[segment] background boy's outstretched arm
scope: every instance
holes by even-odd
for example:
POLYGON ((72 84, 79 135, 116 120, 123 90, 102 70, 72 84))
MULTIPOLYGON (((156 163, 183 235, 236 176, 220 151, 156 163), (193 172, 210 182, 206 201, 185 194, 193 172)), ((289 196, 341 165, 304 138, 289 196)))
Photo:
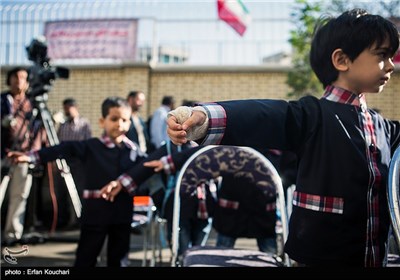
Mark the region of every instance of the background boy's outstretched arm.
POLYGON ((7 157, 11 159, 13 163, 22 163, 31 162, 31 158, 27 153, 16 151, 11 151, 7 153, 7 157))

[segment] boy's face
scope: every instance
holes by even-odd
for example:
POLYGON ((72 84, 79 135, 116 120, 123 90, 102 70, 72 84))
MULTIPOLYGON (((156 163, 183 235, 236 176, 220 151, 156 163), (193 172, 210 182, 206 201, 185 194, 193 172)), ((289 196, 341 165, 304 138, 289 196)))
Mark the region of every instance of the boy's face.
POLYGON ((394 66, 393 59, 390 55, 389 41, 387 39, 382 45, 378 47, 375 45, 370 48, 363 51, 353 62, 349 61, 347 71, 343 72, 344 80, 347 84, 347 89, 357 93, 380 93, 389 80, 392 72, 394 71, 394 66))
POLYGON ((104 129, 105 133, 110 139, 116 143, 120 143, 123 139, 123 135, 129 130, 130 124, 131 109, 126 107, 111 107, 108 114, 105 118, 100 118, 100 126, 104 129))

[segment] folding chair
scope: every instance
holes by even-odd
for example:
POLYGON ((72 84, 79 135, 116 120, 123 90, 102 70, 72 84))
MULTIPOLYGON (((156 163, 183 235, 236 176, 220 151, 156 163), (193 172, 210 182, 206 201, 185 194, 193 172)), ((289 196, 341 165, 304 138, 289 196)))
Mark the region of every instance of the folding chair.
POLYGON ((194 187, 205 181, 229 174, 239 174, 251 177, 253 182, 252 187, 258 187, 261 185, 267 185, 273 191, 276 196, 276 202, 277 208, 281 212, 282 232, 282 246, 286 241, 288 233, 288 218, 283 188, 281 179, 275 168, 266 157, 257 151, 248 147, 226 146, 221 145, 217 146, 210 145, 202 148, 193 154, 185 163, 181 169, 176 185, 173 214, 172 249, 172 266, 182 265, 185 266, 290 266, 290 261, 287 255, 283 254, 283 262, 278 261, 272 254, 265 253, 257 251, 212 247, 208 246, 200 247, 193 247, 185 252, 182 264, 177 261, 178 257, 179 232, 180 202, 180 196, 186 192, 193 192, 194 187))
POLYGON ((156 225, 155 213, 156 209, 152 200, 151 196, 133 196, 133 212, 131 225, 131 229, 134 230, 138 229, 144 231, 143 238, 143 249, 144 255, 142 261, 142 266, 147 266, 148 260, 147 254, 148 250, 148 246, 150 245, 152 252, 152 256, 150 259, 150 266, 155 266, 155 259, 157 242, 156 225))
MULTIPOLYGON (((393 233, 394 239, 393 245, 397 247, 397 252, 400 252, 400 147, 398 147, 395 152, 391 160, 389 168, 389 173, 387 189, 388 195, 388 200, 391 222, 391 232, 393 233)), ((400 266, 400 256, 396 254, 388 254, 387 259, 387 266, 400 266)), ((391 234, 389 234, 389 242, 390 240, 391 234)))

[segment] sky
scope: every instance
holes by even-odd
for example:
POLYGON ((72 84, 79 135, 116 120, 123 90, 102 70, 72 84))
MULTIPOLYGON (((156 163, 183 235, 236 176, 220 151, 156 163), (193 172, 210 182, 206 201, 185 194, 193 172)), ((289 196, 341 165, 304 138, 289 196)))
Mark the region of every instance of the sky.
MULTIPOLYGON (((32 38, 43 33, 43 25, 46 20, 52 20, 84 18, 108 18, 112 17, 137 18, 141 19, 138 42, 143 46, 152 44, 155 31, 157 42, 161 45, 183 49, 190 53, 190 63, 195 64, 246 64, 259 63, 262 57, 282 50, 289 51, 288 41, 290 21, 290 6, 293 0, 279 1, 257 0, 243 0, 253 20, 243 37, 239 36, 232 28, 218 19, 217 12, 217 0, 154 0, 130 1, 126 0, 100 1, 71 0, 65 1, 50 0, 6 1, 2 0, 1 5, 5 6, 11 3, 25 7, 11 15, 10 10, 2 9, 3 14, 2 19, 3 23, 12 22, 8 26, 8 30, 2 30, 1 43, 12 41, 10 46, 18 46, 17 55, 12 49, 10 55, 6 55, 7 47, 2 46, 1 62, 26 62, 24 48, 32 38), (12 25, 16 21, 32 17, 37 13, 40 21, 33 24, 23 23, 24 27, 12 25), (55 10, 50 8, 51 4, 59 3, 55 10), (30 5, 36 5, 30 11, 30 5)), ((3 28, 7 28, 7 24, 2 24, 3 28)))
POLYGON ((287 53, 291 51, 291 47, 288 42, 290 31, 294 29, 294 24, 291 16, 294 0, 242 0, 252 17, 252 21, 242 38, 229 26, 217 18, 217 0, 106 0, 102 1, 78 0, 37 0, 15 1, 3 0, 0 5, 2 12, 0 60, 0 64, 27 63, 25 47, 33 38, 43 34, 44 22, 49 21, 71 19, 115 18, 139 18, 138 47, 147 47, 155 44, 175 48, 189 54, 188 64, 197 65, 201 64, 214 65, 247 65, 260 64, 263 58, 282 52, 287 53), (15 9, 6 6, 12 3, 15 9), (30 19, 35 16, 35 20, 30 19))

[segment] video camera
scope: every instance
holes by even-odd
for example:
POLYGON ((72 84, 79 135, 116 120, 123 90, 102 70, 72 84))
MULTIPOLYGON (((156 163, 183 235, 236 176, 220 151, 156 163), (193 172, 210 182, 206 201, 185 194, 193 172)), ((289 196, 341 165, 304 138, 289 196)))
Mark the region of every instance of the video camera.
POLYGON ((50 64, 50 59, 47 55, 47 45, 45 41, 40 39, 33 39, 29 46, 26 47, 28 55, 28 59, 34 62, 34 64, 29 70, 29 80, 30 88, 27 94, 31 97, 35 97, 43 94, 48 92, 51 88, 53 81, 58 78, 69 79, 69 69, 62 67, 52 67, 50 64))

